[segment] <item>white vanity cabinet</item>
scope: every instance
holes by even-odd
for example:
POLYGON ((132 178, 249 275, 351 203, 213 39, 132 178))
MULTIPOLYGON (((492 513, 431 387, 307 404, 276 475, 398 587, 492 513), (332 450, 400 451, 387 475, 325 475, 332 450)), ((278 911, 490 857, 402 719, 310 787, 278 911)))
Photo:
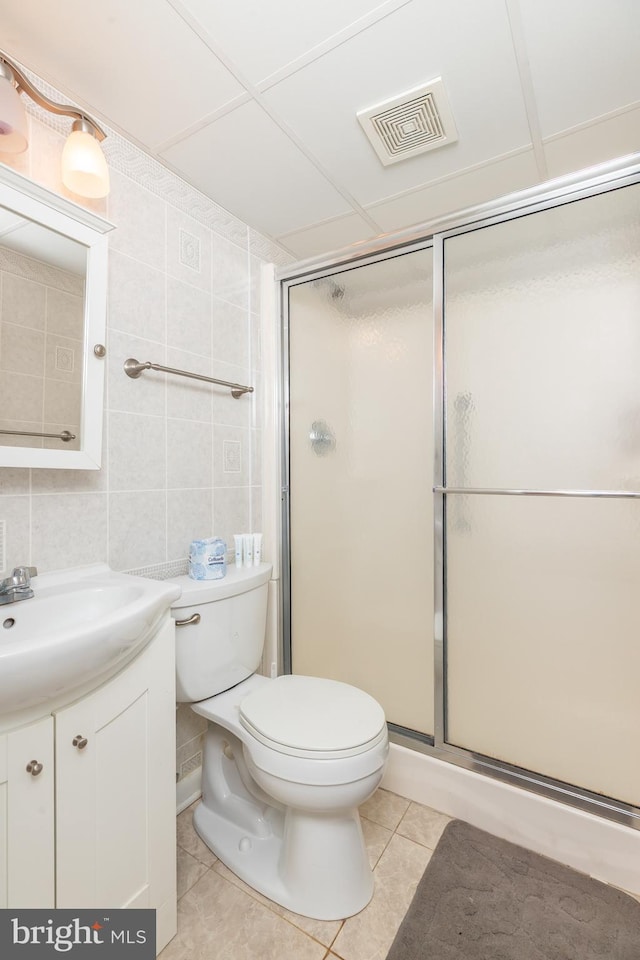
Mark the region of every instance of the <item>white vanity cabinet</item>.
POLYGON ((157 635, 123 671, 80 699, 35 722, 0 736, 0 828, 8 842, 0 845, 0 906, 88 908, 149 907, 157 910, 157 946, 159 951, 176 932, 175 702, 174 621, 167 615, 157 635), (34 758, 43 768, 34 776, 25 769, 34 758))
POLYGON ((175 933, 176 893, 175 739, 174 624, 169 617, 160 633, 121 674, 85 698, 55 713, 56 789, 56 906, 61 907, 154 907, 157 911, 159 942, 162 930, 174 927, 167 940, 175 933))
POLYGON ((20 906, 24 908, 55 907, 54 758, 53 716, 49 716, 0 736, 0 829, 4 843, 0 842, 0 907, 20 906))

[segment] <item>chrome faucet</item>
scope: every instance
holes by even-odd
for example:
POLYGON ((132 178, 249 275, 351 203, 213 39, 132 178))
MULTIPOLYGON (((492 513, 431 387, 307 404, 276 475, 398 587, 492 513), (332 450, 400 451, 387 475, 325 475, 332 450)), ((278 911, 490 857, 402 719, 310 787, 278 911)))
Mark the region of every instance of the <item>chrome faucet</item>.
POLYGON ((28 599, 35 595, 31 586, 31 578, 37 576, 37 569, 33 567, 22 566, 14 568, 12 576, 0 581, 0 605, 7 604, 28 599))

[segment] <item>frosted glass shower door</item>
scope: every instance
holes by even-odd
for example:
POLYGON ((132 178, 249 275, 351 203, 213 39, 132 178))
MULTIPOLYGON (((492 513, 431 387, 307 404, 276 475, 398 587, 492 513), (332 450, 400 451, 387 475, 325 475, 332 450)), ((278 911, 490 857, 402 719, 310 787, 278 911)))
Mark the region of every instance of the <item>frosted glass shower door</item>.
POLYGON ((445 241, 446 300, 445 305, 446 462, 446 678, 446 740, 450 744, 635 805, 640 805, 640 765, 637 760, 637 738, 640 725, 640 501, 632 495, 640 490, 640 187, 632 186, 457 236, 445 241))
POLYGON ((289 288, 289 470, 290 492, 291 649, 292 672, 337 679, 357 685, 379 699, 390 722, 430 735, 433 730, 433 519, 431 490, 433 481, 433 342, 431 249, 419 250, 289 288))

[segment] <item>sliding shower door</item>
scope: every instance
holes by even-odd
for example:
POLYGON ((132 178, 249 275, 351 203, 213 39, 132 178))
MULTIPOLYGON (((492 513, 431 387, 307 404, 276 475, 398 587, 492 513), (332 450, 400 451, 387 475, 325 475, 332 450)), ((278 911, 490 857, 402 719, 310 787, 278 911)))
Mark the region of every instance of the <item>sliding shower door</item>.
POLYGON ((291 666, 294 673, 329 677, 355 684, 379 699, 390 722, 428 736, 433 732, 433 383, 432 256, 430 247, 289 286, 289 420, 290 634, 291 666))
POLYGON ((640 490, 640 186, 634 185, 445 239, 445 486, 446 743, 635 805, 640 805, 640 765, 637 759, 640 683, 640 502, 634 494, 640 490))
POLYGON ((440 224, 441 230, 361 261, 289 277, 285 283, 286 448, 284 594, 286 667, 295 672, 342 679, 368 691, 381 702, 399 742, 625 823, 640 823, 640 768, 636 747, 640 715, 640 164, 505 200, 440 224))

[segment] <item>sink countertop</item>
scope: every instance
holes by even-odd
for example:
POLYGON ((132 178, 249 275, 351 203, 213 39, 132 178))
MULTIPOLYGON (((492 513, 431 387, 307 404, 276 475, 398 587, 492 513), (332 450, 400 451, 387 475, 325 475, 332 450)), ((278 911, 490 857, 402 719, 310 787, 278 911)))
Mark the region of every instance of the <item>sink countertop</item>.
POLYGON ((89 692, 117 672, 140 652, 153 637, 170 606, 180 595, 180 587, 175 582, 152 580, 113 571, 107 564, 93 564, 39 575, 32 579, 34 598, 0 606, 0 729, 37 718, 89 692))

